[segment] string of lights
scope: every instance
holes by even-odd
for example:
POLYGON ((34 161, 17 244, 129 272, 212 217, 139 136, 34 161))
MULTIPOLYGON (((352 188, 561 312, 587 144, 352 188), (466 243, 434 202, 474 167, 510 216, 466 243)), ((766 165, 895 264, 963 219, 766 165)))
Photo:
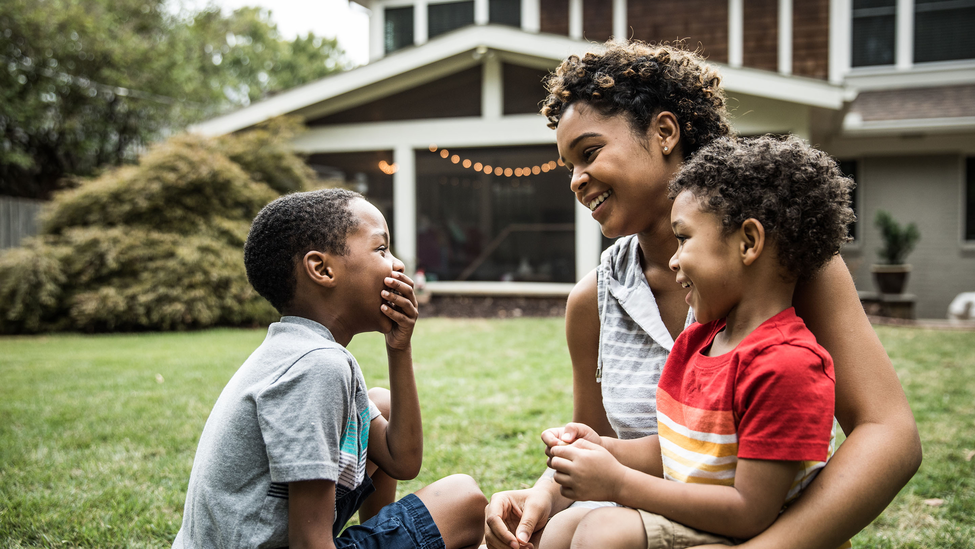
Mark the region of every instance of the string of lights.
MULTIPOLYGON (((509 177, 527 177, 551 171, 564 164, 561 159, 554 160, 538 165, 512 168, 508 167, 494 166, 462 157, 457 154, 451 154, 447 148, 440 148, 432 143, 428 148, 431 153, 439 153, 440 157, 454 164, 458 164, 464 168, 490 175, 509 177)), ((398 164, 381 160, 378 165, 379 169, 388 176, 398 172, 398 164)))

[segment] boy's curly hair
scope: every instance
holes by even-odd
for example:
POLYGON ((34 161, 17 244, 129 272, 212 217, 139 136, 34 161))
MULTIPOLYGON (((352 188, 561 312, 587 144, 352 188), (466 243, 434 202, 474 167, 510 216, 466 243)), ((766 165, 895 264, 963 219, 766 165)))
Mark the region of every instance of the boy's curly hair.
POLYGON ((585 101, 604 115, 626 114, 635 130, 643 134, 648 130, 655 116, 664 110, 673 113, 680 124, 682 153, 686 160, 701 146, 719 137, 731 135, 720 77, 698 54, 667 44, 652 46, 637 40, 624 43, 607 42, 602 51, 586 53, 581 59, 574 55, 566 59, 546 80, 545 85, 549 95, 543 102, 541 113, 548 118, 550 128, 556 128, 567 107, 577 101, 585 101))
POLYGON ((361 194, 346 189, 325 189, 316 191, 288 194, 273 201, 264 207, 254 219, 244 246, 244 262, 248 280, 257 292, 271 303, 280 314, 290 305, 294 297, 297 282, 296 271, 297 265, 307 252, 316 250, 337 255, 346 255, 348 251, 346 240, 358 227, 358 220, 348 206, 355 199, 364 199, 361 194))
POLYGON ((855 183, 840 171, 836 162, 824 152, 814 149, 795 137, 762 136, 757 138, 719 139, 701 149, 684 164, 668 188, 671 200, 686 189, 698 198, 703 210, 720 216, 727 233, 737 230, 746 219, 753 218, 761 222, 774 247, 782 267, 799 280, 805 280, 825 265, 830 258, 839 252, 842 243, 850 240, 847 226, 856 219, 850 205, 850 195, 855 183))

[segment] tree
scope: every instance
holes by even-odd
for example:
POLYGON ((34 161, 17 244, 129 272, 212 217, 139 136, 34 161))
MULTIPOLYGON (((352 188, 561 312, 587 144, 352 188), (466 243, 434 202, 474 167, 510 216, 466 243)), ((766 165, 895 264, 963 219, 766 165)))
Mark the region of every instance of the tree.
POLYGON ((60 330, 97 331, 136 330, 170 330, 223 325, 251 325, 268 323, 279 317, 272 307, 249 286, 244 269, 242 249, 253 216, 280 192, 312 188, 315 184, 313 171, 285 148, 295 124, 278 121, 243 134, 212 140, 182 133, 150 148, 137 165, 118 167, 58 195, 44 210, 42 234, 27 241, 19 248, 0 254, 0 333, 29 333, 60 330))
POLYGON ((107 167, 133 161, 147 144, 186 125, 247 104, 275 92, 325 76, 349 65, 337 42, 308 35, 289 42, 281 37, 266 10, 245 7, 226 17, 213 8, 190 14, 172 14, 166 10, 166 0, 3 0, 0 9, 0 194, 44 199, 72 176, 90 176, 107 167))

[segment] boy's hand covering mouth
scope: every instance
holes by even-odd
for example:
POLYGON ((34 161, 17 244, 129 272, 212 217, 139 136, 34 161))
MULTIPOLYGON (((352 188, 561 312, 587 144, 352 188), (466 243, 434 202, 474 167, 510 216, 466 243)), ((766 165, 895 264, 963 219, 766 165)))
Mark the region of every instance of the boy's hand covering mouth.
POLYGON ((410 349, 412 335, 418 315, 418 305, 414 290, 414 281, 404 274, 394 271, 385 281, 386 289, 381 293, 384 300, 382 307, 383 312, 392 322, 392 328, 386 335, 386 342, 389 349, 402 350, 410 349))

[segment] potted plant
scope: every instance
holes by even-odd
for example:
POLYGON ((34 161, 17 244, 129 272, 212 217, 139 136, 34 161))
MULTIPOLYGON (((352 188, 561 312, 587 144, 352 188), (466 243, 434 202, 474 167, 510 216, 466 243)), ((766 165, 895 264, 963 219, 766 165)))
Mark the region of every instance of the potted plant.
POLYGON ((901 294, 912 266, 903 262, 920 238, 920 233, 915 223, 911 223, 904 227, 899 224, 888 211, 878 210, 874 222, 876 227, 880 230, 883 246, 877 250, 882 264, 876 264, 871 267, 877 287, 882 294, 901 294))

